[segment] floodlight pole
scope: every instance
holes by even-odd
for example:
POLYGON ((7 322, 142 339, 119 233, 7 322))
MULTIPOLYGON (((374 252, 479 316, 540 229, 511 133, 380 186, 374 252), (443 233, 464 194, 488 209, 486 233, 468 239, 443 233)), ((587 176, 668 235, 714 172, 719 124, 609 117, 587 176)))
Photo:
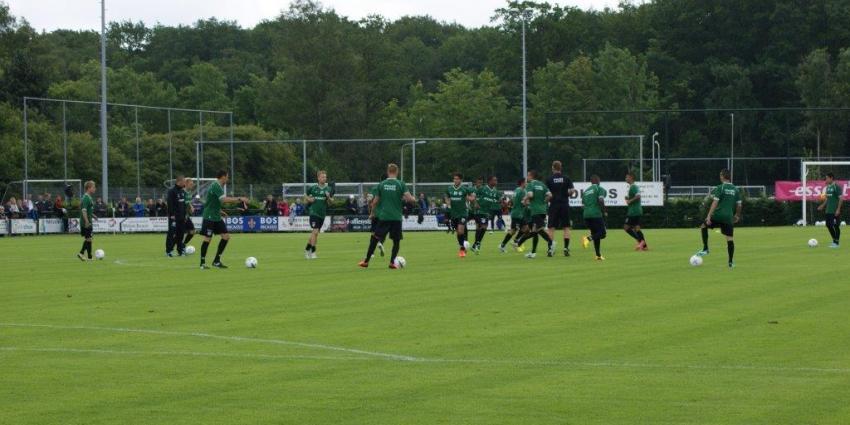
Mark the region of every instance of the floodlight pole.
POLYGON ((140 197, 140 183, 141 179, 140 177, 141 173, 140 154, 139 132, 138 115, 138 108, 134 108, 134 113, 135 139, 136 149, 137 171, 137 197, 140 197))
POLYGON ((307 151, 306 145, 307 141, 302 139, 302 188, 305 196, 307 192, 307 151))
POLYGON ((63 166, 64 174, 63 179, 67 181, 68 177, 67 151, 68 151, 67 127, 66 114, 66 102, 62 102, 62 122, 63 144, 63 166))
POLYGON ((231 192, 231 196, 235 195, 234 194, 235 188, 235 169, 234 148, 234 144, 232 143, 234 139, 233 118, 233 114, 232 112, 228 114, 229 116, 229 135, 231 143, 230 144, 230 172, 231 192))
POLYGON ((102 197, 105 203, 109 203, 108 180, 108 146, 107 123, 107 81, 106 58, 106 31, 105 8, 105 0, 101 0, 101 101, 100 122, 101 132, 102 180, 101 185, 102 197))
POLYGON ((735 128, 735 124, 734 113, 731 113, 731 131, 730 154, 730 178, 733 183, 734 181, 734 148, 735 128))
POLYGON ((643 167, 644 157, 643 152, 644 136, 640 134, 639 139, 639 154, 640 158, 639 163, 639 168, 640 180, 638 180, 642 182, 644 181, 643 172, 643 167))
POLYGON ((23 112, 24 134, 24 179, 22 187, 23 191, 22 196, 26 196, 28 189, 28 125, 28 109, 27 98, 24 98, 23 112))
POLYGON ((173 174, 173 147, 171 121, 171 111, 169 108, 167 111, 168 141, 169 145, 169 179, 172 180, 174 179, 173 174))
POLYGON ((528 171, 528 145, 527 122, 527 61, 526 38, 526 16, 524 11, 522 22, 522 94, 523 126, 523 176, 527 175, 528 171))
POLYGON ((656 144, 658 147, 658 152, 660 156, 660 146, 657 141, 657 137, 659 136, 659 132, 655 132, 652 136, 652 147, 653 175, 652 180, 657 181, 656 175, 658 171, 657 168, 660 164, 656 164, 656 144))

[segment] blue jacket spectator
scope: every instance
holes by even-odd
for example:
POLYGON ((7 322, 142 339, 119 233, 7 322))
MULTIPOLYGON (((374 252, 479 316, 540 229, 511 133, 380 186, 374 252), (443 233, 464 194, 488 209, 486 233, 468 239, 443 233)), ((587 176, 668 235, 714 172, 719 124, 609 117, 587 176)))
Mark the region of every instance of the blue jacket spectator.
POLYGON ((142 202, 141 198, 137 197, 135 202, 132 207, 135 217, 145 217, 145 206, 142 202))

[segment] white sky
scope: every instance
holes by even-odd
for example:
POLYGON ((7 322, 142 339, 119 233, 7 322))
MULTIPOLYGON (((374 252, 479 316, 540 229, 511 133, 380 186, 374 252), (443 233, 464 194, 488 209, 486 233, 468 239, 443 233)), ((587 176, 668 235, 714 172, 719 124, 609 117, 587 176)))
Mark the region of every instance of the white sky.
MULTIPOLYGON (((235 20, 243 27, 252 27, 261 21, 273 19, 289 7, 289 0, 106 0, 108 21, 140 20, 149 25, 160 23, 166 25, 191 24, 200 19, 214 17, 224 20, 235 20)), ((321 0, 322 4, 335 10, 342 15, 357 19, 373 14, 379 14, 391 19, 409 15, 429 15, 439 20, 458 23, 470 27, 487 25, 495 9, 506 6, 507 0, 321 0)), ((1 0, 8 4, 14 17, 24 17, 36 30, 73 29, 100 29, 100 0, 1 0)), ((571 5, 583 8, 600 10, 606 7, 617 8, 618 0, 550 0, 552 4, 571 5)))

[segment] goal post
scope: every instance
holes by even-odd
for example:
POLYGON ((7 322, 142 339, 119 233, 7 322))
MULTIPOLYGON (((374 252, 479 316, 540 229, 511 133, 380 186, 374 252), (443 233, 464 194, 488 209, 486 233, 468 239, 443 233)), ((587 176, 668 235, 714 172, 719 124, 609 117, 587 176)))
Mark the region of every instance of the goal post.
POLYGON ((829 167, 846 166, 850 167, 850 161, 801 161, 801 175, 802 197, 802 226, 807 226, 808 222, 808 199, 810 196, 814 197, 814 194, 809 194, 808 186, 809 178, 809 169, 812 167, 829 167))

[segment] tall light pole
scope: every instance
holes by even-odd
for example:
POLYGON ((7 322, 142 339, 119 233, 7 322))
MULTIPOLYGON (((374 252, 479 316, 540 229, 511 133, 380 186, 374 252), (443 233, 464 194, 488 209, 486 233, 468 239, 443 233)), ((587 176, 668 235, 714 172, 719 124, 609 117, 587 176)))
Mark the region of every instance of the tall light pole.
POLYGON ((734 113, 731 113, 731 131, 730 154, 730 177, 734 183, 734 148, 735 124, 734 113))
POLYGON ((106 31, 105 8, 105 0, 101 0, 101 106, 100 117, 102 168, 102 178, 101 187, 102 197, 105 203, 109 203, 108 178, 108 147, 107 124, 107 82, 106 59, 106 31))
POLYGON ((413 146, 412 147, 414 154, 413 161, 414 177, 415 175, 415 145, 419 145, 426 144, 428 141, 412 141, 401 146, 401 155, 400 168, 400 178, 403 182, 404 173, 403 175, 404 155, 404 149, 409 146, 413 146))
POLYGON ((523 129, 523 176, 526 176, 528 172, 528 145, 527 122, 527 61, 526 38, 526 23, 527 15, 523 10, 522 25, 522 101, 523 121, 522 125, 523 129))
POLYGON ((657 139, 659 132, 655 132, 652 136, 652 149, 653 171, 653 182, 660 180, 660 145, 657 139), (656 161, 656 146, 657 150, 658 159, 656 161))

